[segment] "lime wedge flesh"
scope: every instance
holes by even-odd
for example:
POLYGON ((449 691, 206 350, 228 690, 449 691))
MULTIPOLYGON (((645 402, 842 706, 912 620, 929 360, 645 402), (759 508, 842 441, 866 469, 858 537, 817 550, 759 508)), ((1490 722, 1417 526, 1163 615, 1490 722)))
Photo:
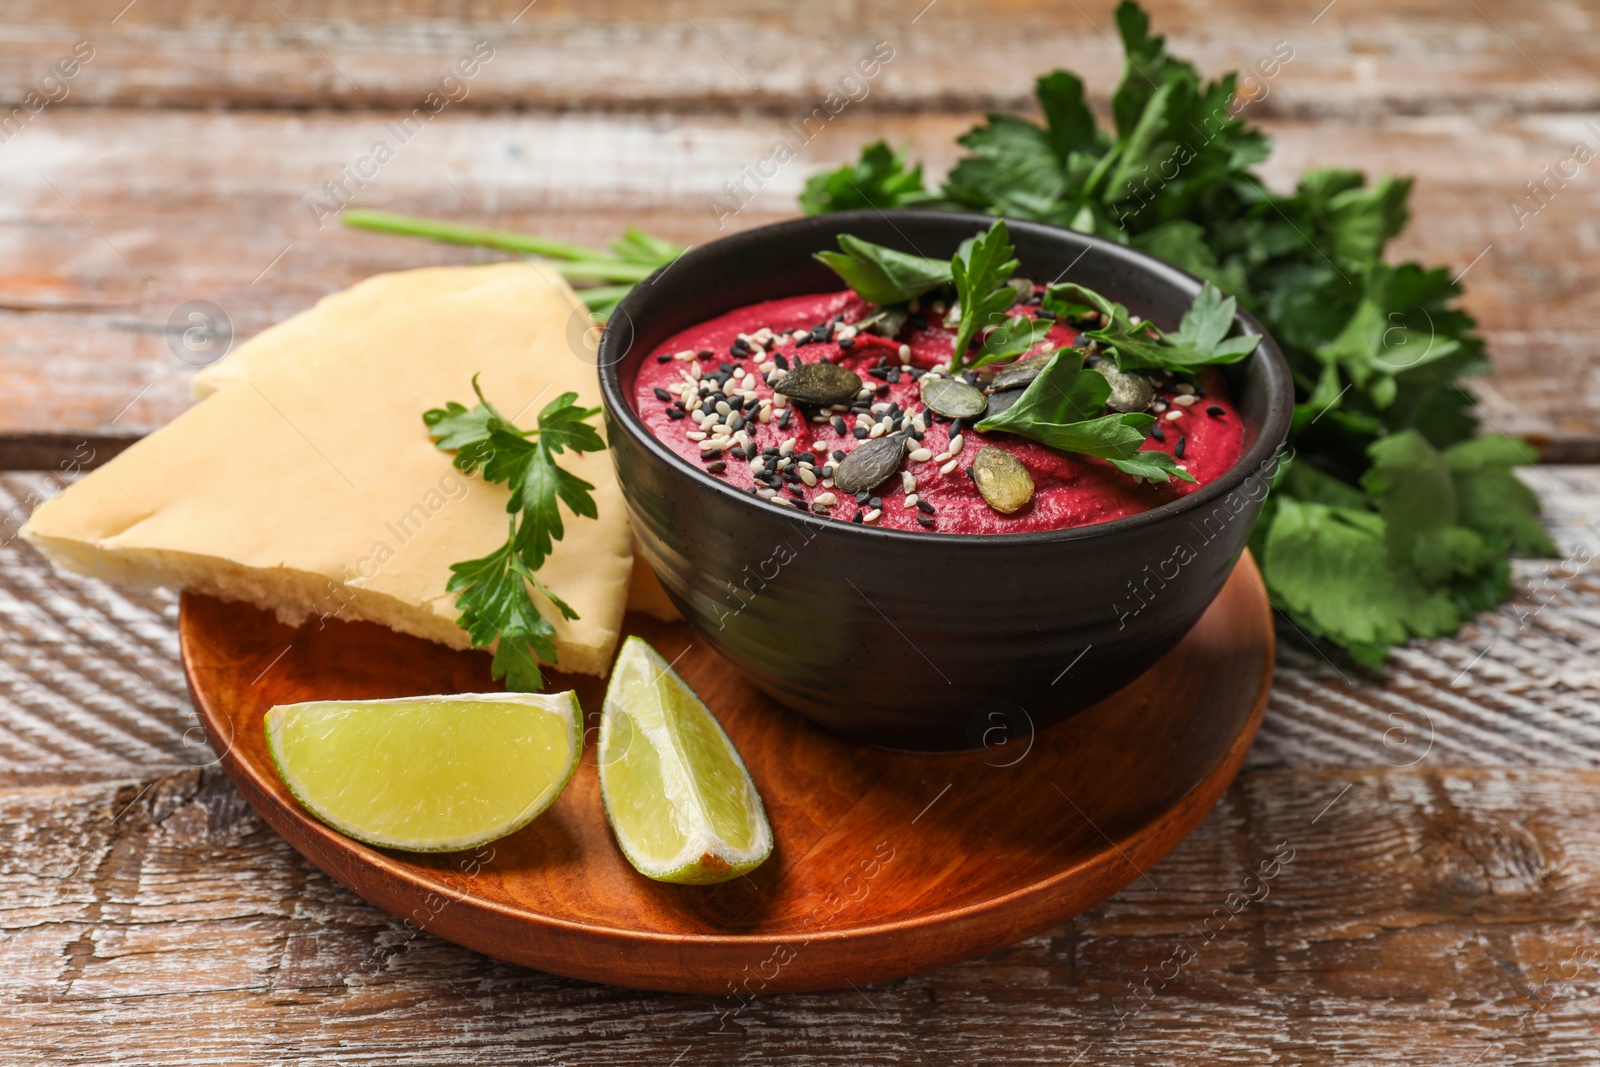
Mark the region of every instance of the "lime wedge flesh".
POLYGON ((649 644, 632 636, 624 644, 613 671, 603 709, 598 754, 602 795, 609 823, 624 855, 641 874, 659 881, 702 884, 725 881, 751 871, 769 856, 773 838, 759 795, 736 749, 705 705, 649 644))
POLYGON ((550 806, 569 782, 577 766, 582 748, 582 715, 575 693, 553 694, 469 694, 362 701, 322 701, 273 707, 265 716, 266 744, 279 774, 297 800, 317 818, 342 834, 372 845, 417 852, 450 851, 471 848, 517 831, 550 806))

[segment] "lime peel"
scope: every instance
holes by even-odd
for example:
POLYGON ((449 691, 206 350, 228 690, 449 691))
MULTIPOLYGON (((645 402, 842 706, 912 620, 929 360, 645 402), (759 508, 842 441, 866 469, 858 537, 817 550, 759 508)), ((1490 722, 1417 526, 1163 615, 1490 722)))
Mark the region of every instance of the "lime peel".
POLYGON ((624 855, 640 874, 658 881, 709 885, 744 875, 758 866, 771 854, 773 838, 758 791, 734 745, 704 703, 647 642, 630 636, 618 654, 602 712, 598 752, 601 792, 608 822, 624 855))
POLYGON ((362 701, 318 701, 273 707, 264 718, 267 746, 277 772, 297 801, 311 814, 340 833, 369 845, 415 852, 446 852, 472 848, 516 832, 546 810, 566 787, 577 769, 582 749, 582 712, 574 692, 554 694, 500 693, 412 697, 362 701))

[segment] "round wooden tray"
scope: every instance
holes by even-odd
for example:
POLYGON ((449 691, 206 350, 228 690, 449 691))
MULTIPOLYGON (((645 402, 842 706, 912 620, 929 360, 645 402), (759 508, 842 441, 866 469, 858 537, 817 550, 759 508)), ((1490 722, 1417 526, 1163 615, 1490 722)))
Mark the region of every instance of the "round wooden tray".
MULTIPOLYGON (((591 746, 572 784, 549 811, 522 831, 470 854, 414 855, 372 849, 344 838, 311 817, 289 796, 267 757, 261 719, 272 705, 306 700, 481 691, 489 687, 487 655, 454 651, 369 624, 331 622, 292 629, 254 608, 197 596, 184 596, 178 625, 187 676, 202 723, 230 778, 261 815, 308 859, 354 892, 421 929, 476 950, 545 971, 617 985, 725 995, 729 1012, 754 993, 828 988, 898 977, 996 950, 1073 916, 1140 876, 1200 822, 1234 777, 1255 735, 1267 698, 1273 663, 1273 628, 1256 567, 1247 554, 1214 604, 1182 643, 1136 682, 1088 711, 1048 730, 989 737, 988 749, 956 755, 903 755, 840 740, 782 709, 740 679, 686 627, 629 616, 629 629, 653 643, 706 700, 742 753, 765 801, 777 844, 770 859, 750 876, 710 888, 652 883, 632 870, 615 846, 603 816, 591 746)), ((590 717, 590 746, 604 687, 599 679, 556 675, 554 685, 574 687, 590 717)), ((1093 670, 1091 653, 1074 670, 1093 670)))

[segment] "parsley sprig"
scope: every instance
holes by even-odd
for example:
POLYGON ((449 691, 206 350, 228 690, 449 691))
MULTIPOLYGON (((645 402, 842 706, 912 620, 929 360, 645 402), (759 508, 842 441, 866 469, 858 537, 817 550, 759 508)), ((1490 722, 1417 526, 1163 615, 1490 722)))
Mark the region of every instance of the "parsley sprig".
MULTIPOLYGON (((1284 349, 1297 385, 1291 462, 1284 466, 1251 537, 1273 601, 1306 633, 1335 642, 1363 663, 1381 662, 1388 646, 1410 638, 1452 634, 1470 614, 1505 599, 1508 554, 1549 555, 1555 550, 1539 522, 1537 501, 1511 471, 1538 458, 1524 442, 1497 436, 1477 437, 1473 398, 1458 383, 1489 368, 1475 322, 1458 304, 1460 290, 1447 269, 1385 262, 1384 249, 1405 225, 1411 181, 1337 169, 1311 170, 1287 193, 1270 192, 1251 168, 1268 158, 1269 139, 1242 118, 1235 74, 1206 82, 1190 63, 1170 55, 1138 5, 1124 0, 1115 15, 1128 65, 1112 99, 1110 129, 1098 127, 1078 77, 1059 71, 1037 79, 1036 93, 1043 121, 997 113, 959 139, 966 151, 937 193, 925 189, 920 171, 881 143, 864 148, 861 163, 810 179, 801 201, 809 211, 940 205, 1040 221, 1124 242, 1167 260, 1214 285, 1174 334, 1138 329, 1117 309, 1089 335, 1129 370, 1148 360, 1181 361, 1190 349, 1240 359, 1217 326, 1232 318, 1232 299, 1256 315, 1284 349)), ((1087 295, 1057 288, 1056 299, 1094 305, 1087 295)))
POLYGON ((457 594, 458 624, 468 633, 474 648, 497 643, 491 674, 513 690, 538 691, 544 686, 540 663, 556 662, 555 626, 541 615, 529 589, 536 590, 568 621, 579 617, 572 607, 548 589, 535 575, 566 531, 560 504, 579 517, 597 518, 592 485, 556 464, 556 457, 569 449, 575 453, 602 451, 606 446, 596 429, 588 423, 601 409, 579 407, 576 393, 564 393, 538 413, 536 429, 519 429, 486 399, 475 375, 471 383, 480 403, 470 409, 457 402, 425 412, 423 419, 438 448, 455 453, 453 465, 467 474, 481 471, 484 480, 509 486, 507 541, 485 557, 453 564, 446 592, 457 594))

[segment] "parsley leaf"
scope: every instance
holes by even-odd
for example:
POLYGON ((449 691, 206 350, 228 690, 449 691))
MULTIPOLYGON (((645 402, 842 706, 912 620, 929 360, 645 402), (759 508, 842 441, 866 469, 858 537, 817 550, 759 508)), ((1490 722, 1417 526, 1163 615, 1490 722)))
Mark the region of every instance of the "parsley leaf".
MULTIPOLYGON (((1218 331, 1234 315, 1230 300, 1254 313, 1283 349, 1296 383, 1296 411, 1289 442, 1297 458, 1280 478, 1251 538, 1273 600, 1300 628, 1376 663, 1389 643, 1452 632, 1469 611, 1490 607, 1508 593, 1506 554, 1552 555, 1555 548, 1539 523, 1537 501, 1511 470, 1536 458, 1529 446, 1501 438, 1473 439, 1478 424, 1462 380, 1488 370, 1482 341, 1447 268, 1385 261, 1385 249, 1406 225, 1412 181, 1336 169, 1308 170, 1290 193, 1271 192, 1251 169, 1268 157, 1270 141, 1245 120, 1234 74, 1207 83, 1190 63, 1171 55, 1137 4, 1124 0, 1114 15, 1127 63, 1111 103, 1111 129, 1097 130, 1077 77, 1056 71, 1035 83, 1042 121, 995 114, 957 140, 967 153, 951 169, 941 195, 961 206, 1041 221, 1130 244, 1179 265, 1211 286, 1173 333, 1133 326, 1125 310, 1068 287, 1053 287, 1056 305, 1099 310, 1107 317, 1088 333, 1123 369, 1160 368, 1175 371, 1242 358, 1254 341, 1218 331)), ((1294 60, 1293 49, 1281 44, 1271 58, 1277 66, 1294 60)), ((828 209, 808 199, 807 211, 828 209)))
POLYGON ((859 161, 833 172, 814 175, 807 182, 800 199, 805 211, 810 214, 867 209, 885 209, 920 205, 934 199, 924 188, 921 164, 907 169, 903 154, 891 150, 885 142, 879 140, 863 149, 859 161))
POLYGON ((1107 460, 1122 471, 1136 477, 1168 482, 1172 476, 1193 483, 1195 477, 1177 468, 1175 461, 1165 452, 1140 450, 1155 419, 1147 413, 1104 413, 1111 386, 1103 375, 1083 369, 1084 352, 1062 347, 1007 411, 980 421, 973 427, 980 432, 1000 431, 1018 434, 1060 451, 1072 452, 1107 460))
POLYGON ((951 263, 900 252, 844 233, 838 237, 841 252, 821 251, 814 256, 841 277, 847 285, 866 300, 881 305, 901 303, 935 288, 952 284, 951 263))
POLYGON ((530 590, 535 590, 569 621, 578 614, 534 576, 565 532, 560 502, 578 517, 597 517, 591 484, 558 466, 556 456, 570 449, 574 453, 602 451, 606 444, 589 422, 601 409, 578 407, 576 393, 563 394, 539 412, 536 429, 519 430, 486 400, 475 376, 472 383, 480 404, 470 409, 456 402, 424 413, 423 420, 438 447, 455 452, 454 465, 469 473, 481 470, 486 481, 505 484, 511 489, 507 542, 485 557, 453 564, 446 591, 457 595, 458 623, 469 635, 473 648, 496 644, 491 675, 514 690, 537 691, 544 685, 539 663, 556 661, 555 627, 541 615, 530 590))
POLYGON ((951 272, 960 307, 960 319, 953 345, 952 368, 959 370, 970 365, 968 347, 981 330, 1005 324, 1007 312, 1017 303, 1020 295, 1017 289, 1008 284, 1018 265, 1004 220, 997 220, 988 231, 970 242, 964 243, 951 263, 951 272))
POLYGON ((1048 287, 1045 306, 1064 318, 1076 318, 1085 308, 1097 311, 1105 325, 1084 332, 1083 336, 1101 344, 1120 370, 1172 370, 1189 373, 1199 366, 1237 362, 1254 351, 1260 341, 1258 336, 1227 337, 1236 313, 1236 300, 1223 296, 1216 287, 1207 282, 1185 314, 1178 330, 1167 334, 1148 321, 1134 324, 1127 308, 1075 283, 1058 283, 1048 287))

